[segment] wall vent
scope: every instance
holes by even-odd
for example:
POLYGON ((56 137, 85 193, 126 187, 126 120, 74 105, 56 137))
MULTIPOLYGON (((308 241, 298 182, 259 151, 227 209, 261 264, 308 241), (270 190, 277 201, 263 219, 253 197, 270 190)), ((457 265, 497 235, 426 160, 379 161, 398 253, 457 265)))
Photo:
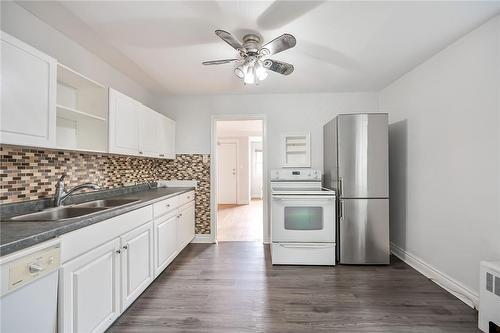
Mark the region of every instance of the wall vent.
POLYGON ((478 327, 484 332, 498 332, 497 329, 500 325, 500 261, 496 262, 481 262, 480 271, 480 296, 479 319, 478 327))

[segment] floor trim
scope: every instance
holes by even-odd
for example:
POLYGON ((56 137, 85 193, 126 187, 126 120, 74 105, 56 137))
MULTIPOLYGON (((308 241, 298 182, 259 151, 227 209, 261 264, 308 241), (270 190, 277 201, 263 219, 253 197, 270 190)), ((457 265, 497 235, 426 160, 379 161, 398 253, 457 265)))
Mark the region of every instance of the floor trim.
POLYGON ((195 236, 191 242, 192 243, 215 243, 211 234, 195 234, 195 236))
POLYGON ((420 258, 410 253, 393 243, 391 243, 391 253, 419 272, 431 280, 472 308, 479 309, 479 295, 463 285, 463 284, 447 275, 436 268, 430 265, 420 258))

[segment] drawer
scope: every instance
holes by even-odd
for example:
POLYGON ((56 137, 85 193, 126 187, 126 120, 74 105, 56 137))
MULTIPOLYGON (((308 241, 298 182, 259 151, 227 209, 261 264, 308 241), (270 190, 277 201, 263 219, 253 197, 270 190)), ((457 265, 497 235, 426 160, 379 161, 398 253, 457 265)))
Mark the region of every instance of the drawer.
POLYGON ((335 265, 335 243, 277 243, 273 242, 271 245, 272 264, 285 265, 335 265))
POLYGON ((195 192, 193 191, 189 191, 191 192, 184 193, 178 196, 178 206, 181 206, 194 200, 195 198, 195 192))
POLYGON ((108 241, 121 235, 143 224, 152 220, 152 207, 150 205, 91 225, 68 233, 61 236, 61 262, 63 263, 101 245, 108 241))
POLYGON ((158 202, 154 204, 153 203, 153 207, 154 217, 156 218, 165 214, 171 211, 179 206, 178 200, 179 196, 175 196, 158 202))

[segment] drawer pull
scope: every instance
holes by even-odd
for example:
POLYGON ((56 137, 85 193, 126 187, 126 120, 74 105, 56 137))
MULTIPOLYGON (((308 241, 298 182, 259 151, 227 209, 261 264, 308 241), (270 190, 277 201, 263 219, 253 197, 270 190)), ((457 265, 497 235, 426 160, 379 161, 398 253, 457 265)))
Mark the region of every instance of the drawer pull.
POLYGON ((123 249, 126 250, 128 249, 128 244, 127 244, 123 246, 123 249))
POLYGON ((115 251, 118 255, 119 254, 121 253, 121 250, 119 249, 115 251))
POLYGON ((167 209, 168 208, 170 207, 170 204, 167 204, 165 205, 167 209))

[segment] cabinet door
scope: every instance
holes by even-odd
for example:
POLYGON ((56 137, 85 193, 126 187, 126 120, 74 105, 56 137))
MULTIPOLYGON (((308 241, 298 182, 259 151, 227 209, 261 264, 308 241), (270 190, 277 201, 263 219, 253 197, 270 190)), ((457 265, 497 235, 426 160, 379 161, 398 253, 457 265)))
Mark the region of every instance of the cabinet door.
POLYGON ((195 231, 194 232, 195 226, 194 227, 195 219, 195 206, 194 201, 184 206, 179 210, 178 219, 178 240, 177 242, 179 251, 183 249, 189 242, 191 242, 194 237, 195 231))
POLYGON ((160 129, 160 133, 159 137, 161 138, 160 145, 160 157, 165 158, 171 159, 175 159, 175 122, 169 118, 162 115, 160 115, 161 119, 160 120, 161 125, 160 129))
POLYGON ((139 144, 139 154, 150 157, 160 157, 160 147, 163 140, 161 136, 160 129, 162 125, 159 113, 147 107, 143 106, 140 113, 139 122, 140 129, 139 144))
POLYGON ((122 251, 122 311, 126 309, 145 289, 149 285, 153 279, 153 226, 151 221, 135 229, 121 237, 122 251))
POLYGON ((158 276, 168 265, 173 259, 177 253, 177 215, 171 215, 159 219, 154 222, 155 228, 154 232, 155 236, 155 242, 154 246, 155 252, 155 276, 158 276))
POLYGON ((46 147, 55 147, 56 121, 56 89, 57 61, 28 45, 7 34, 2 32, 1 37, 1 48, 2 52, 1 63, 2 82, 1 87, 1 112, 0 139, 1 143, 46 147))
POLYGON ((102 332, 120 315, 120 256, 117 252, 120 248, 120 240, 117 238, 61 266, 59 305, 59 332, 102 332))
POLYGON ((110 88, 109 93, 109 151, 113 153, 132 155, 139 155, 139 127, 138 123, 141 111, 142 111, 142 105, 137 101, 110 88))

